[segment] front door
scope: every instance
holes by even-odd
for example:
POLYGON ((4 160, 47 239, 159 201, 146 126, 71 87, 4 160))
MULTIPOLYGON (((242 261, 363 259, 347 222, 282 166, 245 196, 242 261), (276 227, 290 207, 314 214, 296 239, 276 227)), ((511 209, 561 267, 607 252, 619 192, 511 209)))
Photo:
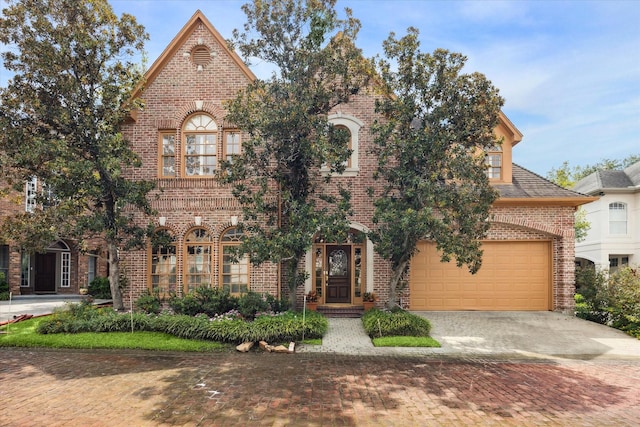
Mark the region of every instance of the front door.
POLYGON ((326 303, 351 303, 351 247, 344 245, 328 245, 326 250, 328 272, 325 299, 326 303))
POLYGON ((37 254, 35 257, 35 274, 34 291, 37 293, 55 293, 56 263, 56 253, 46 253, 44 254, 37 254))

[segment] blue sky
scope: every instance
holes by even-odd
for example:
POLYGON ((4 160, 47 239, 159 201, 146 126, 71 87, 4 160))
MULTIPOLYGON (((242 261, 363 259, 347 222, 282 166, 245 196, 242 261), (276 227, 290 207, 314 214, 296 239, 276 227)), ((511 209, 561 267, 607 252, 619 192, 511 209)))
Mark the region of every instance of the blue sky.
MULTIPOLYGON (((408 26, 419 28, 421 35, 421 49, 426 52, 442 47, 468 56, 466 71, 481 71, 497 86, 506 101, 503 110, 525 137, 514 149, 514 162, 543 176, 566 160, 572 165, 592 164, 604 158, 617 159, 640 153, 640 0, 511 1, 365 0, 337 0, 338 10, 348 6, 363 25, 357 43, 368 57, 381 53, 381 44, 391 31, 403 36, 408 26)), ((242 27, 246 17, 240 8, 244 1, 202 0, 110 0, 117 14, 130 13, 146 28, 151 38, 146 46, 150 66, 196 10, 200 9, 224 37, 230 37, 233 29, 242 27)), ((0 68, 0 85, 6 85, 6 71, 0 68)), ((252 70, 260 77, 267 77, 258 66, 252 70)))

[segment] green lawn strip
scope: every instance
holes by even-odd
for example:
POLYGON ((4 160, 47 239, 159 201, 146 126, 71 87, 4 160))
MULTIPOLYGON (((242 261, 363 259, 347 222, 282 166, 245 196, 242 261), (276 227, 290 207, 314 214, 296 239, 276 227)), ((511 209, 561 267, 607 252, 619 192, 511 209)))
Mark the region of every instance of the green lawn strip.
POLYGON ((5 333, 0 334, 0 347, 39 347, 62 348, 77 348, 90 349, 94 348, 113 349, 136 349, 170 351, 196 352, 219 351, 231 348, 228 344, 210 341, 183 339, 168 334, 156 332, 115 332, 93 333, 61 334, 51 334, 43 335, 35 332, 36 326, 43 318, 37 318, 8 325, 0 329, 5 333))
POLYGON ((434 339, 430 337, 395 336, 374 338, 372 340, 374 347, 441 347, 440 343, 434 339))

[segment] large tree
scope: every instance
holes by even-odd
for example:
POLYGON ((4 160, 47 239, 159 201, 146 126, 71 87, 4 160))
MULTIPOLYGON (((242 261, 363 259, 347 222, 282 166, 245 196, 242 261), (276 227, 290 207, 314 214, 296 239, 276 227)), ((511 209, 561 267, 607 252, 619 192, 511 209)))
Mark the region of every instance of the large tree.
POLYGON ((42 250, 54 240, 62 238, 75 239, 82 251, 85 240, 93 236, 104 237, 108 252, 109 276, 115 309, 123 309, 122 297, 119 285, 119 250, 127 245, 141 242, 146 230, 135 226, 133 215, 137 213, 149 214, 151 209, 145 196, 153 186, 150 182, 127 179, 127 172, 140 165, 140 161, 120 132, 120 127, 139 102, 131 98, 134 89, 142 80, 141 68, 132 62, 148 37, 143 27, 131 16, 125 14, 118 18, 106 0, 10 0, 0 19, 0 41, 8 47, 2 53, 5 68, 14 73, 6 88, 0 88, 0 149, 3 153, 3 174, 14 186, 34 177, 46 186, 46 195, 41 194, 37 200, 47 208, 11 218, 2 225, 4 237, 19 243, 25 250, 42 250))
POLYGON ((243 142, 242 154, 224 169, 223 180, 233 185, 233 192, 242 205, 244 214, 241 226, 247 235, 239 251, 249 254, 253 263, 258 264, 268 261, 283 264, 289 288, 291 305, 295 308, 296 288, 305 281, 306 275, 299 267, 317 231, 336 240, 345 239, 348 228, 346 217, 350 210, 349 193, 346 189, 331 189, 328 185, 331 173, 343 171, 345 162, 350 154, 347 141, 348 135, 328 122, 328 112, 338 104, 347 102, 366 83, 365 62, 353 44, 361 24, 346 10, 342 19, 334 9, 335 0, 257 0, 242 7, 248 18, 243 30, 234 32, 234 45, 247 60, 259 60, 273 67, 273 75, 267 79, 257 79, 228 104, 228 119, 248 134, 248 139, 243 142), (321 176, 322 167, 330 168, 330 173, 321 176))
POLYGON ((480 73, 462 74, 466 58, 459 54, 439 49, 430 54, 419 51, 418 29, 409 28, 407 35, 399 39, 392 33, 384 43, 384 57, 378 60, 379 75, 388 95, 377 103, 377 110, 382 116, 373 127, 378 165, 375 176, 383 190, 371 190, 375 206, 374 220, 375 228, 371 235, 377 253, 391 262, 392 272, 389 282, 389 307, 394 307, 411 259, 416 252, 418 241, 425 239, 434 241, 445 262, 454 256, 459 267, 465 263, 473 274, 480 268, 482 251, 480 241, 487 233, 489 210, 498 193, 490 186, 486 173, 485 151, 500 143, 494 133, 503 101, 495 87, 480 73))

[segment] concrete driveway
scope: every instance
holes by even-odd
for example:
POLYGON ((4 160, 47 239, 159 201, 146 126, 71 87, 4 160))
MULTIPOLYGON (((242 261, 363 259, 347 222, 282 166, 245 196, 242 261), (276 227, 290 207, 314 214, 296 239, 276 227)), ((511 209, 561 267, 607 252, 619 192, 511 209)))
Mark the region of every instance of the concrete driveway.
POLYGON ((526 357, 586 359, 607 358, 640 358, 640 341, 618 330, 561 313, 551 312, 471 312, 430 312, 414 312, 428 319, 432 324, 432 336, 441 343, 442 348, 436 351, 448 354, 514 355, 526 357))

